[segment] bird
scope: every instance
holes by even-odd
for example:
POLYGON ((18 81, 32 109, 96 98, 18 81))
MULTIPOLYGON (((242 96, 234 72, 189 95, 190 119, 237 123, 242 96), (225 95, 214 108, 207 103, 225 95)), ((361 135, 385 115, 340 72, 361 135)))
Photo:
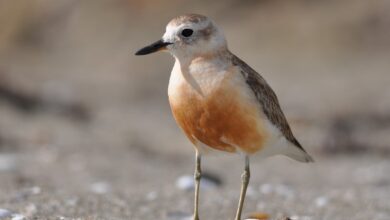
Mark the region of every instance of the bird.
POLYGON ((193 220, 199 220, 199 188, 201 177, 201 160, 203 156, 212 153, 226 152, 239 155, 244 161, 244 170, 241 176, 241 188, 235 220, 240 220, 243 208, 246 193, 250 178, 250 159, 269 157, 273 155, 284 155, 300 162, 314 162, 313 158, 309 155, 294 136, 274 91, 261 75, 230 51, 224 34, 214 21, 203 15, 195 14, 185 14, 174 18, 167 24, 165 32, 161 39, 137 51, 135 55, 145 55, 160 51, 167 51, 176 59, 170 76, 168 88, 168 97, 171 109, 176 122, 193 145, 195 150, 195 168, 194 177, 195 187, 193 220))

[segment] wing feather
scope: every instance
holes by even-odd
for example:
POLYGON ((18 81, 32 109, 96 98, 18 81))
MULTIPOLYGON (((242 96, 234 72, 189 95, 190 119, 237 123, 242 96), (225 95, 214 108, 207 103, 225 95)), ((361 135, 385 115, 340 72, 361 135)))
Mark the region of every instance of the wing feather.
POLYGON ((271 122, 273 124, 280 130, 287 140, 306 154, 307 154, 307 161, 314 161, 307 153, 298 141, 294 136, 289 125, 285 116, 280 106, 278 99, 276 95, 272 89, 261 75, 259 74, 247 64, 239 58, 232 54, 232 59, 233 65, 238 66, 242 75, 245 78, 246 82, 254 93, 258 101, 261 105, 265 115, 271 122))

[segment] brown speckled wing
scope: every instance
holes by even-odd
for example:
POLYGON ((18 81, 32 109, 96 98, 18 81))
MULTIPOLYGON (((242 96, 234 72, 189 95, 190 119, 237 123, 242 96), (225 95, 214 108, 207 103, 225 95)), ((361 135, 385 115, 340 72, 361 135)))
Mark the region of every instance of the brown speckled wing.
POLYGON ((276 95, 272 89, 267 83, 264 78, 253 69, 247 64, 239 58, 232 54, 231 58, 234 65, 239 67, 241 73, 246 80, 246 84, 247 83, 254 93, 258 101, 261 105, 264 112, 267 118, 281 131, 288 141, 289 141, 304 152, 306 152, 294 136, 286 119, 282 111, 278 100, 276 95))

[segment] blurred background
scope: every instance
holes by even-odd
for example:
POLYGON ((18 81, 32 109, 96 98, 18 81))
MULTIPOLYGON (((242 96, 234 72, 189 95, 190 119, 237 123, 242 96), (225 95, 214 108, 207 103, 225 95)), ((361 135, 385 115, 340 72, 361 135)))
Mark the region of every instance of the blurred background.
MULTIPOLYGON (((144 57, 134 57, 135 51, 161 37, 169 20, 178 15, 190 12, 208 15, 224 30, 231 50, 264 76, 275 91, 297 138, 316 160, 314 164, 302 164, 279 156, 262 161, 252 161, 252 176, 244 213, 260 212, 268 214, 271 219, 281 219, 286 216, 296 219, 377 219, 390 219, 390 45, 390 1, 382 0, 296 0, 292 1, 274 0, 181 1, 91 0, 0 0, 0 219, 23 217, 27 219, 160 219, 185 220, 192 212, 192 181, 194 149, 176 125, 170 112, 167 97, 167 88, 170 71, 174 61, 170 55, 162 53, 144 57)), ((238 198, 243 162, 238 156, 205 158, 203 171, 208 174, 201 191, 201 218, 206 219, 233 219, 238 198)))

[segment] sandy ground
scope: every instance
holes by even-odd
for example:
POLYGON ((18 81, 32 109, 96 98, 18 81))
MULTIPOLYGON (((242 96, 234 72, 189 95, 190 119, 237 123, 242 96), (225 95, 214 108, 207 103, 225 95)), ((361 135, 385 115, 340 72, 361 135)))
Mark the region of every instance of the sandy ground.
MULTIPOLYGON (((275 157, 261 161, 253 160, 251 164, 252 176, 244 213, 261 212, 270 215, 270 219, 333 220, 390 220, 390 86, 390 46, 389 17, 390 5, 385 1, 369 2, 362 0, 331 1, 324 3, 269 1, 254 2, 218 1, 209 4, 177 1, 163 4, 152 1, 55 1, 20 0, 10 4, 0 3, 0 21, 4 23, 0 32, 0 219, 146 219, 189 220, 192 211, 193 191, 178 186, 178 181, 192 176, 194 151, 174 122, 168 105, 166 91, 173 59, 167 54, 158 54, 140 58, 132 55, 136 50, 161 37, 166 22, 172 17, 190 11, 211 15, 225 31, 231 50, 246 61, 263 75, 275 90, 297 138, 316 160, 314 164, 302 164, 283 157, 275 157)), ((201 219, 233 219, 238 199, 243 161, 239 156, 224 156, 203 158, 203 171, 221 183, 206 183, 201 192, 201 219)))
MULTIPOLYGON (((0 164, 8 164, 1 172, 1 208, 22 214, 30 219, 77 219, 188 219, 192 209, 193 192, 178 188, 176 181, 180 176, 192 174, 192 155, 161 154, 128 148, 112 150, 105 147, 85 147, 75 150, 46 146, 39 149, 20 149, 16 152, 5 154, 0 159, 0 164)), ((315 164, 300 164, 282 157, 271 158, 265 161, 252 161, 252 176, 244 213, 259 212, 268 213, 274 219, 281 219, 284 215, 297 219, 390 219, 389 203, 390 163, 387 158, 372 156, 362 156, 357 158, 339 157, 329 159, 318 157, 315 164)), ((201 219, 233 219, 238 196, 242 162, 239 157, 204 158, 204 171, 223 180, 221 185, 205 187, 201 191, 201 219)))

